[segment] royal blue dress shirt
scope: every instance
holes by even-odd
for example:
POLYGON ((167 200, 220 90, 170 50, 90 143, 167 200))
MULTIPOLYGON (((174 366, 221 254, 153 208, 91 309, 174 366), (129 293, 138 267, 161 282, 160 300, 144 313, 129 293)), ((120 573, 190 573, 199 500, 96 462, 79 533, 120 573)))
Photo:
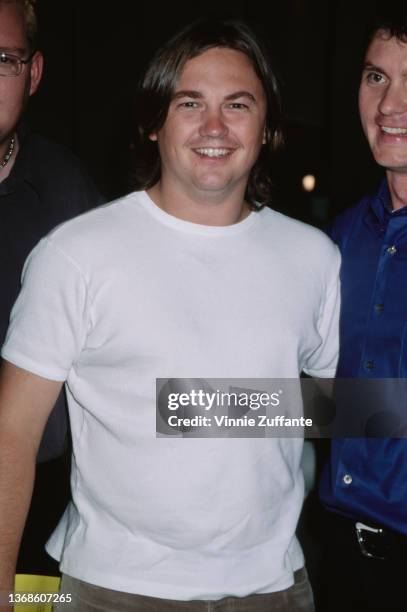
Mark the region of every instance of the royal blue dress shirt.
MULTIPOLYGON (((342 293, 341 327, 340 331, 341 345, 337 376, 341 378, 385 379, 396 378, 407 378, 407 206, 392 213, 387 182, 383 181, 376 196, 363 198, 356 206, 346 211, 336 219, 329 233, 341 250, 343 260, 341 273, 342 293)), ((324 470, 320 490, 321 500, 327 508, 357 520, 373 523, 407 534, 407 438, 349 438, 332 440, 330 461, 324 470)), ((407 420, 407 404, 404 408, 407 420)))

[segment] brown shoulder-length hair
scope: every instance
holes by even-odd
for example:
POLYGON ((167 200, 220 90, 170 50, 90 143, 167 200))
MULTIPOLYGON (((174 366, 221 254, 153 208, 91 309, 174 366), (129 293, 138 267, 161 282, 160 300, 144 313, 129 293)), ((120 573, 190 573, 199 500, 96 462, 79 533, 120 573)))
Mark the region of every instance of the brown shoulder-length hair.
POLYGON ((267 101, 266 128, 266 141, 251 172, 245 194, 246 199, 255 208, 260 208, 271 201, 271 183, 270 170, 272 155, 282 141, 282 118, 280 96, 278 83, 265 47, 247 25, 239 21, 211 19, 197 22, 182 30, 158 51, 149 65, 140 84, 136 101, 136 133, 134 147, 134 163, 133 184, 136 189, 149 189, 159 181, 161 173, 161 163, 157 143, 150 140, 150 135, 159 131, 164 124, 177 83, 185 63, 191 59, 214 47, 221 47, 240 51, 247 56, 261 82, 265 92, 267 101))

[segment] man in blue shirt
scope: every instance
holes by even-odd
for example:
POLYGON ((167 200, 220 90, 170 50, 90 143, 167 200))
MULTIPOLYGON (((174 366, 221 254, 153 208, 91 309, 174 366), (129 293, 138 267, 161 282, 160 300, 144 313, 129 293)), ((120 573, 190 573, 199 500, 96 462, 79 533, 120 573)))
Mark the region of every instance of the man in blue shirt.
MULTIPOLYGON (((339 378, 386 379, 407 378, 407 11, 405 7, 391 15, 387 6, 387 14, 381 14, 372 30, 363 67, 359 96, 359 106, 362 126, 376 162, 386 169, 386 177, 375 196, 367 197, 335 220, 330 235, 339 246, 343 256, 342 275, 341 352, 338 370, 339 378)), ((384 437, 333 439, 330 462, 321 482, 321 499, 330 512, 324 538, 329 549, 325 567, 329 596, 322 608, 324 612, 338 610, 342 612, 372 610, 407 611, 407 601, 404 582, 407 576, 407 439, 384 437)))

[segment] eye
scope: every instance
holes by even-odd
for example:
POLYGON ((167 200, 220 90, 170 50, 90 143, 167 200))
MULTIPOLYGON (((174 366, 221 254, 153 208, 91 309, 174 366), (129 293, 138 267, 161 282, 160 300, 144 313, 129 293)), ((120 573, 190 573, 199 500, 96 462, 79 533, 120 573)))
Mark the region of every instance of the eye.
POLYGON ((195 109, 199 107, 199 103, 195 101, 189 100, 190 101, 185 101, 178 104, 178 108, 195 109))
POLYGON ((1 53, 0 56, 0 63, 5 64, 14 64, 15 62, 15 58, 5 53, 1 53))
POLYGON ((9 54, 5 52, 0 52, 0 72, 1 76, 16 76, 21 73, 22 60, 16 56, 9 54))
POLYGON ((228 107, 229 108, 233 110, 248 110, 248 105, 243 103, 237 102, 233 102, 229 104, 228 107))
POLYGON ((379 73, 380 72, 371 71, 366 74, 366 81, 369 83, 374 85, 383 83, 385 82, 385 78, 383 74, 379 73))

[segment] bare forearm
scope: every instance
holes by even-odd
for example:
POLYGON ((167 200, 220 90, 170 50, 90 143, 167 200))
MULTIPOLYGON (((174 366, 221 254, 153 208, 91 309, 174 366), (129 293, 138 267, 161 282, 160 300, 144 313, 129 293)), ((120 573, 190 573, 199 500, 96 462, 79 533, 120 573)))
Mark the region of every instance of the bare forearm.
POLYGON ((31 499, 35 472, 35 460, 42 433, 49 415, 61 388, 61 383, 44 379, 5 361, 0 367, 0 593, 13 590, 15 569, 22 534, 31 499))
POLYGON ((22 534, 31 499, 35 472, 35 453, 31 445, 23 442, 21 438, 2 431, 0 435, 0 592, 13 591, 15 569, 22 534))

